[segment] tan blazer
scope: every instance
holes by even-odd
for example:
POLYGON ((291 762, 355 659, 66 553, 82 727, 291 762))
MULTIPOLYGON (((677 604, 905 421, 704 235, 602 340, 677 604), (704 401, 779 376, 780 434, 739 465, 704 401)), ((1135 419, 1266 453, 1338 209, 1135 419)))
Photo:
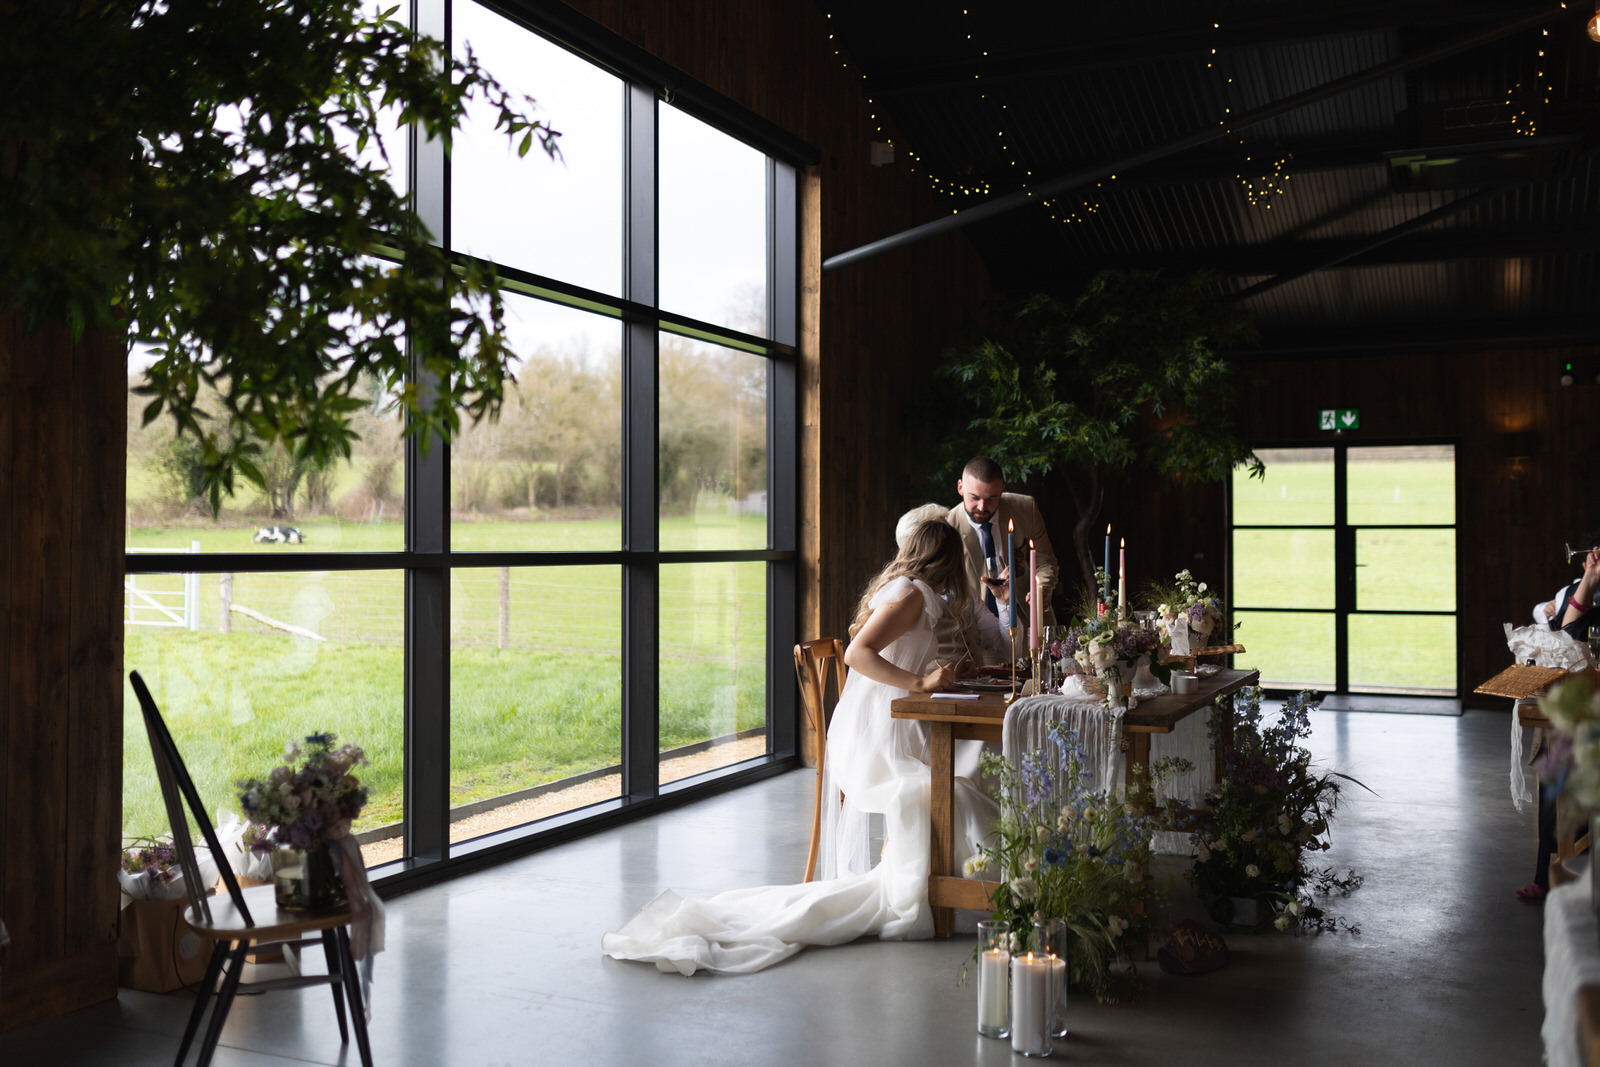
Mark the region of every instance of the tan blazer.
MULTIPOLYGON (((1042 623, 1053 626, 1055 620, 1051 606, 1052 595, 1059 582, 1058 563, 1036 503, 1031 496, 1005 492, 991 521, 991 532, 995 540, 997 556, 1003 558, 1006 551, 1007 521, 1015 520, 1013 542, 1021 565, 1015 572, 1019 577, 1026 572, 1028 560, 1028 539, 1033 538, 1041 589, 1042 623)), ((966 515, 964 507, 959 504, 948 511, 947 520, 960 534, 967 551, 968 581, 978 600, 982 601, 984 560, 980 537, 966 515)))

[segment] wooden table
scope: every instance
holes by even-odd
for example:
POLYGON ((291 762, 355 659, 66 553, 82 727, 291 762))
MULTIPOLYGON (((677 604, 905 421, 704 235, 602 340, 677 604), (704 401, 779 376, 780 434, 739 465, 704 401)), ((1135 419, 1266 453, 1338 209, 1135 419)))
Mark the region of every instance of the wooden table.
MULTIPOLYGON (((930 729, 931 803, 929 902, 933 909, 936 935, 947 938, 951 932, 954 908, 989 911, 989 896, 998 883, 963 878, 953 870, 953 748, 955 740, 1001 741, 1006 704, 1004 695, 983 693, 976 699, 943 699, 927 694, 911 694, 891 701, 892 717, 926 722, 930 729)), ((1196 711, 1214 703, 1227 712, 1219 723, 1217 754, 1220 781, 1222 755, 1232 742, 1232 695, 1259 682, 1258 670, 1224 670, 1200 680, 1195 694, 1168 694, 1143 700, 1123 718, 1126 784, 1132 785, 1135 773, 1149 773, 1151 735, 1171 733, 1177 723, 1196 711)))

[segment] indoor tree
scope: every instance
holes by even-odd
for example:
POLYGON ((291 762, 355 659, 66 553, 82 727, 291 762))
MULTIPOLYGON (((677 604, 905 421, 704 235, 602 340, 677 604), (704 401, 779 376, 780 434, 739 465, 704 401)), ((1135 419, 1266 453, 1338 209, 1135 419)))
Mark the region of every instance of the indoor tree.
POLYGON ((1096 561, 1088 548, 1108 483, 1141 470, 1179 481, 1219 482, 1242 463, 1253 476, 1264 476, 1264 465, 1232 430, 1235 381, 1230 364, 1215 351, 1252 340, 1254 331, 1241 311, 1220 300, 1204 275, 1169 279, 1156 272, 1104 271, 1073 299, 1039 294, 998 314, 981 340, 971 348, 946 354, 943 370, 961 397, 951 435, 961 449, 989 454, 1016 483, 1047 475, 1066 487, 1078 516, 1071 535, 1085 586, 1093 586, 1096 561))
POLYGON ((395 20, 396 7, 376 16, 353 0, 92 0, 86 3, 0 3, 0 312, 18 316, 26 332, 64 322, 76 336, 87 330, 125 331, 154 355, 143 385, 146 423, 166 412, 178 432, 198 440, 206 490, 214 511, 239 472, 260 484, 262 457, 276 444, 314 468, 349 453, 364 377, 398 400, 424 443, 499 410, 510 360, 492 267, 453 259, 425 228, 410 199, 391 184, 388 152, 403 152, 406 126, 447 145, 473 96, 486 101, 523 155, 536 145, 555 158, 558 134, 476 63, 395 20), (202 394, 220 399, 214 416, 200 405, 202 394))

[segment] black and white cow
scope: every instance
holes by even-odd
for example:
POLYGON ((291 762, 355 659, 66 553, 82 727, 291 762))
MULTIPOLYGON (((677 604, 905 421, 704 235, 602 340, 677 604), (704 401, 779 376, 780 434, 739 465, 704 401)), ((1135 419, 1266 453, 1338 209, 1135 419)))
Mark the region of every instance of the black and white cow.
POLYGON ((275 525, 258 529, 252 538, 252 543, 297 544, 305 543, 306 538, 297 527, 284 525, 275 525))

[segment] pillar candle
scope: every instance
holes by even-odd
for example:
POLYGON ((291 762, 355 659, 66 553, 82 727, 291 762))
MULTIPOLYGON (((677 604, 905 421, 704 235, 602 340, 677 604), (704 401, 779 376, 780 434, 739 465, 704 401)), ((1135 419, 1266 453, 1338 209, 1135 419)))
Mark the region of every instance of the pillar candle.
POLYGON ((1010 597, 1010 610, 1011 626, 1014 630, 1019 624, 1020 617, 1020 606, 1018 602, 1018 596, 1017 569, 1015 565, 1014 538, 1014 520, 1008 519, 1007 540, 1007 553, 1006 562, 1008 569, 1008 578, 1010 597))
POLYGON ((1004 949, 988 949, 981 952, 978 975, 978 1028, 980 1033, 992 1037, 1003 1037, 1009 1025, 1008 1003, 1009 993, 1008 987, 1010 956, 1004 949))
POLYGON ((1042 632, 1040 624, 1040 602, 1037 571, 1037 554, 1033 539, 1029 539, 1029 560, 1030 626, 1030 649, 1037 651, 1040 647, 1040 636, 1042 632))
POLYGON ((1050 1051, 1050 1043, 1046 1032, 1048 1023, 1048 998, 1052 961, 1047 957, 1037 957, 1032 952, 1012 959, 1012 987, 1011 1044, 1014 1052, 1034 1056, 1047 1055, 1050 1051))
POLYGON ((1126 589, 1125 538, 1121 538, 1119 546, 1119 577, 1118 592, 1119 620, 1127 619, 1126 602, 1126 589))

